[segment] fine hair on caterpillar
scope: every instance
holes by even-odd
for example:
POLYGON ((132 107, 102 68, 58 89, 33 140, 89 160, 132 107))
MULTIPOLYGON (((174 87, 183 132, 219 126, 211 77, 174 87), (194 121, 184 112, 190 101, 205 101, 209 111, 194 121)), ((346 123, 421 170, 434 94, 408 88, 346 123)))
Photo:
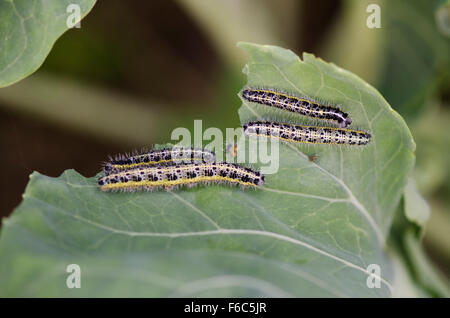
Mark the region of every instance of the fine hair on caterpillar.
POLYGON ((245 88, 242 92, 242 96, 245 100, 256 103, 276 108, 282 110, 303 115, 314 119, 334 122, 341 128, 348 127, 352 122, 352 120, 347 113, 343 111, 337 106, 319 102, 302 96, 297 96, 273 89, 245 88))
POLYGON ((98 185, 102 191, 123 191, 128 192, 142 190, 148 191, 160 189, 172 190, 182 186, 190 187, 200 185, 217 184, 238 185, 242 188, 256 188, 264 185, 264 175, 257 171, 232 163, 214 163, 195 163, 182 165, 166 166, 141 167, 133 169, 125 170, 103 176, 98 179, 98 185))

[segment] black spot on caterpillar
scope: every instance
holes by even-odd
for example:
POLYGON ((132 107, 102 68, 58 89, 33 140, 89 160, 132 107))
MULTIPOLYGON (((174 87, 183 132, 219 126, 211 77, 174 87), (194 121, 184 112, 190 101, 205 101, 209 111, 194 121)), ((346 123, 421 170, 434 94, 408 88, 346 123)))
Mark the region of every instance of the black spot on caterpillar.
POLYGON ((228 163, 217 163, 206 163, 166 166, 141 167, 122 171, 103 176, 98 179, 98 185, 102 191, 123 191, 130 192, 140 190, 147 190, 162 189, 171 190, 180 186, 186 186, 190 187, 202 184, 218 183, 219 184, 223 183, 231 185, 239 185, 244 188, 255 188, 264 185, 264 176, 259 172, 236 164, 228 163))
POLYGON ((202 162, 206 163, 215 161, 215 156, 214 152, 209 151, 202 149, 191 148, 173 147, 175 148, 156 150, 143 150, 139 152, 135 152, 131 155, 127 154, 121 154, 117 155, 113 158, 110 158, 108 162, 104 163, 103 168, 106 175, 126 170, 142 167, 161 165, 166 166, 187 163, 202 162))
POLYGON ((296 113, 321 120, 334 121, 342 128, 348 127, 352 122, 351 118, 344 112, 336 106, 324 105, 315 101, 310 100, 304 97, 300 97, 286 94, 275 90, 247 88, 243 90, 242 97, 248 101, 261 104, 296 113))
POLYGON ((370 142, 371 136, 368 132, 341 128, 327 127, 307 126, 287 124, 266 121, 262 122, 258 121, 259 122, 250 122, 244 125, 244 134, 251 136, 264 136, 270 138, 277 138, 284 141, 314 144, 326 144, 349 145, 364 145, 370 142))

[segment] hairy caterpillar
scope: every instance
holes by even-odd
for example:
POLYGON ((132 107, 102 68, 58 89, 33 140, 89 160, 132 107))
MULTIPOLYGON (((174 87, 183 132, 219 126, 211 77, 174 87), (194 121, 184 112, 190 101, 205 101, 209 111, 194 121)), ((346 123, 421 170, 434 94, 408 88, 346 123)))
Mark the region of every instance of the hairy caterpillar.
POLYGON ((368 132, 341 128, 327 127, 307 126, 287 124, 264 121, 265 122, 259 121, 255 122, 250 122, 244 125, 244 132, 246 135, 271 137, 280 139, 286 141, 313 144, 327 144, 350 145, 364 145, 370 142, 371 136, 368 132))
POLYGON ((291 112, 322 120, 332 121, 337 123, 342 128, 348 127, 352 123, 352 119, 344 112, 336 106, 324 105, 314 101, 301 97, 291 95, 273 90, 264 89, 245 88, 242 94, 243 98, 251 102, 267 105, 291 112))
POLYGON ((167 190, 170 190, 179 186, 186 186, 190 187, 202 184, 218 183, 235 184, 244 187, 258 187, 264 185, 264 176, 259 172, 236 164, 228 163, 214 163, 203 163, 168 166, 163 166, 141 167, 133 169, 116 172, 99 178, 97 183, 102 191, 122 191, 151 190, 163 188, 167 190))
POLYGON ((148 151, 150 150, 143 150, 139 152, 136 152, 131 155, 125 154, 121 154, 111 158, 108 162, 104 163, 103 168, 106 175, 126 170, 142 167, 160 165, 173 165, 185 163, 203 162, 206 163, 215 161, 215 156, 214 152, 208 151, 203 149, 175 147, 174 148, 148 151))

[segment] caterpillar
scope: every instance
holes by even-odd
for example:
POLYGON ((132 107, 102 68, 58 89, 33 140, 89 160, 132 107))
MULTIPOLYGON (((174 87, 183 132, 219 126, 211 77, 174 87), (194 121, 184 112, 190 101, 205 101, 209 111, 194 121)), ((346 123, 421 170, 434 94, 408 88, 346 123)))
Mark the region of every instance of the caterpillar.
POLYGON ((255 122, 250 122, 244 125, 244 134, 252 136, 262 136, 276 138, 286 141, 313 144, 364 145, 370 142, 371 136, 368 132, 341 128, 327 127, 307 126, 287 124, 264 121, 259 121, 255 122))
POLYGON ((263 89, 245 88, 242 93, 243 98, 251 102, 267 105, 291 112, 322 120, 332 121, 337 123, 339 127, 344 128, 348 127, 353 122, 349 115, 337 107, 333 106, 325 105, 319 103, 302 97, 293 96, 273 90, 263 89))
POLYGON ((180 186, 186 186, 190 187, 203 184, 218 183, 224 183, 232 185, 237 185, 254 188, 264 185, 264 175, 257 171, 231 163, 198 163, 170 166, 163 166, 141 167, 133 169, 120 171, 98 178, 98 185, 102 191, 121 191, 130 192, 140 190, 147 190, 162 189, 171 190, 180 186))
POLYGON ((204 162, 215 162, 215 156, 214 152, 208 151, 203 149, 175 147, 174 148, 148 151, 150 150, 143 150, 139 152, 136 152, 131 155, 125 154, 121 154, 109 159, 109 161, 104 163, 103 168, 106 175, 140 167, 159 165, 174 165, 183 163, 204 162))

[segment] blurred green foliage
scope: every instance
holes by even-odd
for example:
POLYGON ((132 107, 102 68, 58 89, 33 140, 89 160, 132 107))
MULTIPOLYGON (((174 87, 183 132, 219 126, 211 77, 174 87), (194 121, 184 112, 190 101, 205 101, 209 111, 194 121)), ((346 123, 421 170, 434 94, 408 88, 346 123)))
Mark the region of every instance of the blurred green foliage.
POLYGON ((450 90, 450 43, 449 38, 439 32, 435 16, 435 8, 432 1, 413 0, 406 5, 400 1, 386 1, 384 9, 385 13, 383 30, 384 42, 382 46, 383 62, 381 66, 381 73, 377 80, 377 85, 380 91, 395 109, 399 111, 407 120, 416 118, 425 112, 430 100, 440 95, 443 90, 450 90))

